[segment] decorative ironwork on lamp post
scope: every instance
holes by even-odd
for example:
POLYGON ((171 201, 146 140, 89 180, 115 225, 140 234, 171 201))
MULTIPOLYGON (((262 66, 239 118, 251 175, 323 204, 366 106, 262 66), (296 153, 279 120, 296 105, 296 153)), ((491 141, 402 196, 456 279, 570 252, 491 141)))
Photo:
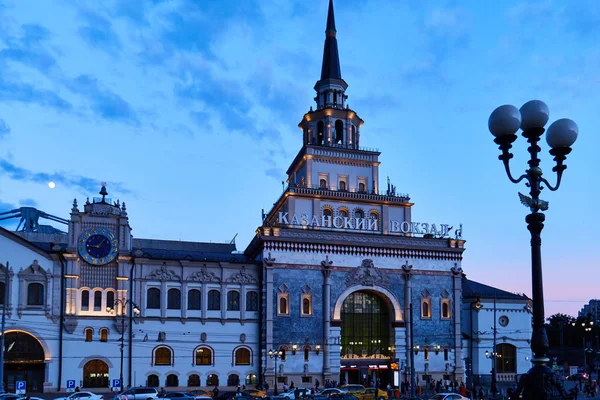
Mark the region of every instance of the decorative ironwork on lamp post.
POLYGON ((491 386, 490 391, 494 394, 498 393, 497 382, 497 370, 496 366, 497 360, 498 359, 502 357, 499 353, 495 352, 491 352, 491 353, 487 350, 486 349, 485 354, 486 358, 490 359, 492 363, 491 376, 491 386))
POLYGON ((541 232, 544 226, 545 216, 541 211, 548 210, 548 203, 538 197, 545 186, 553 192, 559 188, 564 170, 568 167, 564 163, 578 134, 578 126, 570 119, 559 119, 549 126, 546 137, 552 155, 556 164, 551 170, 557 174, 557 182, 554 187, 544 178, 538 155, 541 150, 538 143, 545 131, 544 127, 549 120, 549 110, 546 104, 538 100, 532 100, 523 105, 520 110, 511 105, 504 105, 495 109, 489 118, 488 127, 501 151, 498 158, 502 161, 510 181, 517 184, 526 179, 530 197, 519 193, 520 202, 530 209, 530 213, 526 217, 527 227, 531 235, 532 288, 533 312, 533 327, 531 343, 533 365, 526 375, 522 376, 517 389, 517 397, 522 391, 523 399, 545 399, 562 398, 566 396, 561 380, 547 365, 549 361, 547 354, 549 344, 545 326, 541 253, 541 232), (530 155, 528 163, 529 167, 523 175, 515 179, 511 174, 509 162, 513 155, 510 151, 512 144, 517 138, 516 132, 520 129, 529 144, 528 151, 530 155))
POLYGON ((275 377, 274 386, 274 395, 278 395, 277 382, 277 360, 280 359, 283 353, 281 350, 275 350, 275 351, 271 349, 268 353, 269 357, 274 360, 274 373, 275 377))
POLYGON ((116 300, 113 307, 107 307, 106 310, 109 313, 117 313, 116 318, 120 318, 121 327, 120 348, 120 376, 121 390, 124 390, 123 373, 124 351, 125 318, 126 320, 127 316, 126 310, 127 305, 133 305, 132 309, 135 317, 140 314, 140 310, 136 304, 126 299, 121 299, 116 300), (120 306, 120 312, 118 313, 116 312, 117 306, 120 306))

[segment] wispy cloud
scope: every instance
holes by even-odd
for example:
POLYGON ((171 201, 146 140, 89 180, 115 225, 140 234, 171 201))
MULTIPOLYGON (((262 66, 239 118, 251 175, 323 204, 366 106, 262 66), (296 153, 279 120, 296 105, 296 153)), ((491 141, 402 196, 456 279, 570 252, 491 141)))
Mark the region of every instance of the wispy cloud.
POLYGON ((34 104, 51 108, 62 112, 71 110, 72 106, 69 102, 54 92, 49 90, 37 88, 28 83, 9 81, 4 79, 0 73, 0 101, 13 102, 19 102, 27 104, 34 104))
POLYGON ((9 125, 2 119, 0 119, 0 139, 2 139, 10 134, 11 131, 9 125))
POLYGON ((80 11, 80 15, 85 24, 80 27, 78 32, 82 39, 92 47, 103 50, 115 56, 121 48, 121 42, 116 32, 115 32, 109 19, 101 15, 90 10, 80 11))
MULTIPOLYGON (((101 181, 92 178, 60 172, 47 173, 41 172, 36 172, 17 166, 5 159, 0 159, 0 174, 6 175, 10 178, 17 181, 46 184, 51 181, 56 183, 57 186, 64 186, 82 191, 83 193, 88 194, 97 191, 101 186, 101 181)), ((123 194, 129 194, 133 192, 127 188, 121 182, 112 182, 108 186, 118 193, 123 194)))
POLYGON ((74 92, 78 93, 86 97, 90 103, 92 111, 98 116, 107 120, 127 123, 136 126, 140 124, 137 116, 130 104, 119 95, 104 86, 94 77, 87 75, 81 75, 68 84, 70 89, 74 92))

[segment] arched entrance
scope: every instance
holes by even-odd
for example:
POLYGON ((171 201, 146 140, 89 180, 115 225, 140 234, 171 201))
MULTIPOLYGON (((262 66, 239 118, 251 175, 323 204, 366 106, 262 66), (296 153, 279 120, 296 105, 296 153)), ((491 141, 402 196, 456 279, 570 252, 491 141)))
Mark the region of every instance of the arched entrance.
POLYGON ((368 386, 378 382, 382 384, 393 383, 391 368, 390 364, 394 356, 394 330, 392 323, 394 315, 388 301, 375 291, 361 290, 352 293, 345 298, 341 308, 341 367, 340 382, 361 384, 368 386))
POLYGON ((86 363, 83 368, 83 388, 107 388, 109 385, 109 367, 104 361, 100 360, 91 360, 86 363))
POLYGON ((28 333, 20 331, 14 331, 12 332, 7 332, 5 338, 5 388, 9 391, 15 391, 15 386, 17 381, 27 381, 27 392, 42 392, 45 375, 45 353, 43 347, 35 337, 28 333))

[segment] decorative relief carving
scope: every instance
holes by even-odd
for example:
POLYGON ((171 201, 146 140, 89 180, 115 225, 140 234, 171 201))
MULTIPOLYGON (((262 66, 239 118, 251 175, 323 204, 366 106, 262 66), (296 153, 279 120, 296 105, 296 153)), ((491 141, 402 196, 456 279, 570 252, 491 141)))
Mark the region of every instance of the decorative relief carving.
POLYGON ((160 269, 152 271, 151 273, 146 276, 146 279, 163 281, 176 280, 178 281, 181 280, 181 277, 171 270, 167 269, 166 263, 163 263, 160 268, 160 269))
POLYGON ((202 332, 201 335, 201 339, 202 343, 205 343, 207 339, 207 334, 206 332, 202 332))
POLYGON ((267 258, 263 259, 263 263, 267 266, 271 266, 275 263, 276 259, 271 257, 271 253, 269 251, 267 258))
POLYGON ((451 268, 451 272, 455 275, 461 275, 463 272, 462 268, 456 263, 455 263, 454 267, 451 268))
POLYGON ((284 283, 283 283, 279 286, 278 291, 281 293, 288 293, 288 289, 289 289, 287 285, 284 283))
POLYGON ((240 334, 240 341, 241 343, 245 343, 246 339, 246 335, 247 334, 244 333, 240 334))
POLYGON ((441 294, 441 297, 445 299, 446 299, 450 298, 450 294, 448 290, 444 289, 441 294))
POLYGON ((308 285, 304 285, 301 290, 303 294, 309 294, 311 291, 312 290, 310 286, 308 285))
POLYGON ((402 265, 402 273, 405 280, 408 281, 410 280, 412 276, 412 272, 413 266, 408 264, 408 259, 404 265, 402 265))
POLYGON ((244 284, 249 283, 256 283, 257 279, 251 274, 246 272, 245 266, 242 266, 240 272, 236 274, 229 278, 229 282, 236 283, 240 283, 244 284))
POLYGON ((372 286, 376 285, 383 286, 387 286, 389 281, 387 276, 375 267, 371 259, 364 259, 360 267, 349 273, 346 278, 346 282, 347 286, 358 284, 366 286, 372 286))
POLYGON ((425 288, 421 293, 421 297, 423 298, 427 298, 431 297, 431 295, 428 289, 425 288))
POLYGON ((201 270, 194 273, 188 276, 188 280, 190 281, 203 282, 220 282, 220 278, 214 273, 208 271, 206 265, 201 266, 201 270))
POLYGON ((321 261, 321 263, 322 267, 327 268, 328 268, 332 267, 333 263, 333 261, 329 260, 329 256, 327 254, 325 260, 321 261))

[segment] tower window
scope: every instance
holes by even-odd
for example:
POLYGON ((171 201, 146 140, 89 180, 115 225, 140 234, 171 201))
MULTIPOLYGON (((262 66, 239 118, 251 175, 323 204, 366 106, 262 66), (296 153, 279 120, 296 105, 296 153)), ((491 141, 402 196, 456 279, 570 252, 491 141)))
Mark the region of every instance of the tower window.
POLYGON ((310 348, 306 347, 304 349, 304 360, 305 362, 309 361, 309 349, 310 348))
POLYGON ((323 121, 319 121, 317 124, 317 143, 318 145, 322 145, 324 141, 324 125, 323 121))
POLYGON ((445 348, 444 351, 444 361, 448 361, 449 359, 449 352, 448 348, 445 348))
POLYGON ((101 311, 102 309, 102 292, 98 290, 94 292, 94 311, 101 311))
POLYGON ((115 293, 112 291, 108 291, 107 294, 107 308, 114 308, 115 298, 115 293))
POLYGON ((322 177, 319 181, 319 188, 322 189, 326 189, 327 187, 327 180, 323 178, 322 177))
POLYGON ((367 192, 366 191, 366 186, 364 182, 360 182, 358 186, 358 192, 363 193, 367 192))
POLYGON ((426 348, 424 350, 424 360, 429 360, 429 350, 430 349, 426 348))
POLYGON ((336 120, 335 125, 335 143, 338 144, 343 144, 343 122, 340 120, 336 120))
POLYGON ((346 182, 342 180, 342 181, 339 182, 339 190, 341 191, 345 191, 347 190, 346 183, 346 182))
POLYGON ((90 292, 87 290, 83 290, 81 296, 81 310, 84 311, 88 311, 89 309, 90 292))

